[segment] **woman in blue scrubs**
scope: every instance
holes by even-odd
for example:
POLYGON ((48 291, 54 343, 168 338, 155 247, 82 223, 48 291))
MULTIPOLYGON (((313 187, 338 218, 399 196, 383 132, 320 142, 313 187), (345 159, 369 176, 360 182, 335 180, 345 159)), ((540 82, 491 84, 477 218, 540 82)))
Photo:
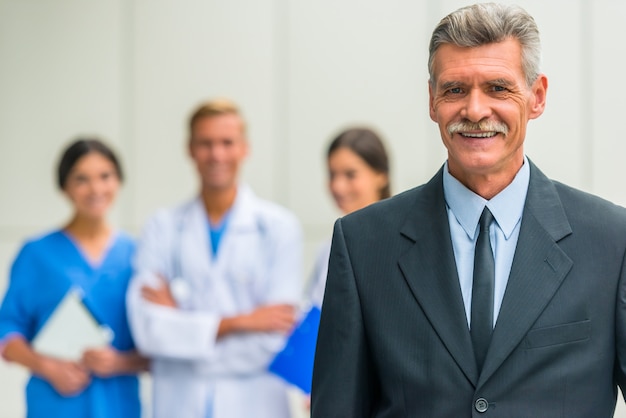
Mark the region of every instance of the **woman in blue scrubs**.
POLYGON ((68 223, 63 227, 30 240, 21 248, 11 268, 9 285, 0 309, 0 352, 6 360, 26 366, 32 374, 26 388, 27 417, 102 418, 139 418, 140 414, 137 372, 147 369, 147 362, 136 353, 126 320, 125 295, 131 272, 131 260, 135 247, 133 240, 126 234, 116 230, 106 221, 106 215, 116 196, 122 180, 122 170, 114 153, 100 141, 92 139, 74 141, 64 152, 58 167, 58 185, 73 206, 73 215, 68 223), (110 346, 85 350, 81 359, 69 360, 52 357, 37 352, 30 344, 70 289, 78 289, 83 297, 82 302, 97 321, 111 329, 113 336, 110 346))

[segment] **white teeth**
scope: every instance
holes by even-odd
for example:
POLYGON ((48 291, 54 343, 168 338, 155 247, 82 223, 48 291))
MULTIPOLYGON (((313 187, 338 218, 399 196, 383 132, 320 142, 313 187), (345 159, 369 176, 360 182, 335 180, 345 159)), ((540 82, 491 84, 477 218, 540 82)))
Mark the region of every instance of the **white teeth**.
POLYGON ((498 133, 494 131, 489 131, 491 132, 471 133, 459 133, 463 136, 473 138, 486 138, 495 136, 498 133))

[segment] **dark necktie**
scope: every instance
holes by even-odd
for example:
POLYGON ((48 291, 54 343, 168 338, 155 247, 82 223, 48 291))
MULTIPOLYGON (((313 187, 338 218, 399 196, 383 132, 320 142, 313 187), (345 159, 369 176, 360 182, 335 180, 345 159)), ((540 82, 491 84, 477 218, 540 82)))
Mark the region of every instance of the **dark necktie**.
POLYGON ((470 332, 479 372, 481 370, 485 359, 490 342, 493 328, 493 308, 495 273, 495 264, 491 247, 489 229, 493 216, 486 206, 482 213, 479 224, 480 228, 475 249, 474 267, 472 292, 470 332))

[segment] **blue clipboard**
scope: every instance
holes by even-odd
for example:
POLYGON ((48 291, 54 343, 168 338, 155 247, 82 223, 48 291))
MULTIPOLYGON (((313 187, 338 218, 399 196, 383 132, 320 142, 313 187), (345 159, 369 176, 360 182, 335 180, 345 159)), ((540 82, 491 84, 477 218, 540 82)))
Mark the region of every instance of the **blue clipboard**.
POLYGON ((310 394, 311 390, 314 358, 320 318, 320 309, 314 306, 307 313, 304 318, 297 326, 289 337, 283 350, 277 354, 269 366, 269 370, 285 380, 301 389, 305 394, 310 394))

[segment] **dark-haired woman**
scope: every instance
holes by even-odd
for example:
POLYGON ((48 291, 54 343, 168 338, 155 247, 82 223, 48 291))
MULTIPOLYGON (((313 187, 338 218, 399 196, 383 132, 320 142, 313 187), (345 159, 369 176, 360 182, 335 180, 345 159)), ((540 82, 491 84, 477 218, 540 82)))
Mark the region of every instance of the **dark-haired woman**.
POLYGON ((146 361, 136 354, 126 319, 125 294, 131 271, 131 259, 135 246, 129 236, 112 228, 105 217, 116 196, 122 180, 122 170, 114 153, 100 141, 92 139, 74 141, 63 153, 58 168, 58 185, 73 206, 73 214, 69 222, 63 227, 30 240, 22 247, 12 265, 8 289, 0 307, 0 352, 6 360, 26 366, 32 374, 26 388, 27 417, 138 418, 140 413, 137 372, 146 368, 146 361), (82 295, 82 302, 98 322, 114 332, 110 346, 87 349, 79 359, 62 359, 39 353, 30 345, 70 289, 79 291, 82 295))
MULTIPOLYGON (((345 215, 367 206, 380 200, 390 197, 389 158, 383 142, 377 133, 371 129, 358 127, 345 130, 332 140, 327 150, 328 184, 329 190, 339 210, 345 215)), ((307 297, 311 304, 321 307, 326 280, 330 250, 330 241, 320 249, 314 268, 307 297)))

